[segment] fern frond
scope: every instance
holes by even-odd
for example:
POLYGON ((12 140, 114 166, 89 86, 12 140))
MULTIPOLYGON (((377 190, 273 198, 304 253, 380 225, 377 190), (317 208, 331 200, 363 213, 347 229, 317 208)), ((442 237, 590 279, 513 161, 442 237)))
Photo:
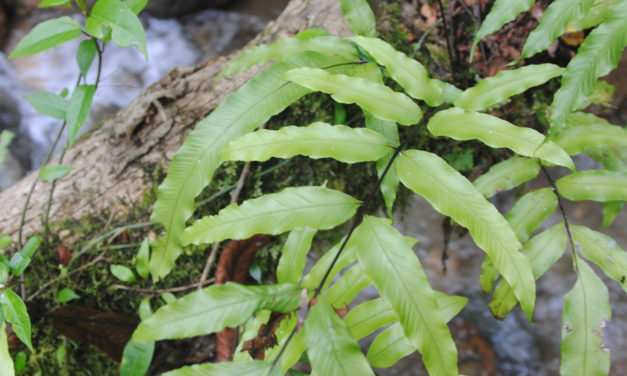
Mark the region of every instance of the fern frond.
POLYGON ((614 280, 627 292, 627 283, 626 279, 627 271, 627 253, 619 246, 615 240, 606 235, 583 226, 571 226, 573 240, 579 244, 583 256, 598 265, 601 270, 610 278, 614 280))
POLYGON ((470 182, 438 156, 428 152, 413 150, 401 154, 398 165, 398 173, 404 185, 423 197, 439 212, 450 217, 468 229, 476 244, 487 253, 505 279, 513 286, 515 294, 528 318, 532 315, 535 297, 535 285, 531 268, 527 259, 519 252, 521 245, 508 223, 494 207, 474 187, 470 182))
POLYGON ((285 79, 296 83, 310 89, 324 92, 331 95, 335 100, 341 103, 354 103, 381 119, 393 121, 403 125, 412 125, 418 123, 422 116, 422 111, 410 98, 403 94, 394 91, 386 86, 361 78, 352 77, 340 74, 332 74, 320 69, 310 68, 298 68, 289 71, 284 75, 285 79))
POLYGON ((185 230, 183 237, 184 244, 194 244, 211 243, 228 239, 246 239, 256 234, 268 234, 275 235, 298 228, 308 227, 319 230, 332 228, 352 218, 361 202, 342 192, 322 187, 297 187, 285 189, 277 193, 264 195, 258 198, 248 200, 238 206, 232 205, 221 210, 217 215, 204 217, 185 230))
POLYGON ((564 69, 554 64, 539 64, 524 67, 513 70, 505 70, 500 72, 494 76, 483 79, 475 86, 467 89, 454 101, 454 105, 465 110, 483 111, 494 105, 502 102, 513 96, 524 92, 529 88, 541 85, 553 78, 559 76, 563 73, 564 69))
POLYGON ((535 0, 496 0, 490 12, 482 23, 474 39, 470 55, 470 61, 472 61, 475 49, 480 40, 481 40, 486 36, 500 30, 503 25, 513 20, 521 13, 530 9, 535 2, 535 0))
POLYGON ((603 345, 602 341, 604 329, 611 316, 609 297, 607 288, 586 262, 580 259, 577 263, 578 269, 578 277, 573 289, 565 295, 562 319, 562 336, 560 374, 574 376, 608 375, 610 368, 610 359, 609 352, 603 345))
POLYGON ((568 65, 562 79, 562 85, 555 95, 552 105, 553 113, 552 113, 550 133, 554 135, 560 132, 564 127, 570 113, 578 109, 592 92, 597 78, 604 76, 616 66, 623 50, 627 45, 627 2, 623 1, 616 6, 606 20, 591 32, 579 48, 577 54, 568 65))
POLYGON ((398 51, 390 45, 381 39, 356 36, 348 39, 356 43, 365 50, 381 65, 385 66, 391 77, 402 86, 409 95, 414 98, 423 100, 430 106, 434 107, 443 103, 442 91, 439 85, 430 78, 428 72, 424 66, 417 61, 398 51))
POLYGON ((540 173, 540 166, 538 162, 530 158, 518 157, 514 157, 493 165, 488 171, 476 179, 473 183, 475 187, 481 194, 487 198, 494 196, 498 192, 512 189, 527 181, 534 179, 540 173))
POLYGON ((311 53, 306 53, 287 62, 274 65, 254 78, 230 96, 206 118, 199 123, 175 155, 168 169, 168 174, 158 190, 157 199, 152 212, 151 220, 163 224, 166 231, 165 235, 152 244, 152 256, 150 262, 150 268, 154 281, 165 277, 172 268, 181 251, 183 230, 186 222, 195 210, 194 199, 210 182, 213 174, 219 163, 219 154, 229 142, 246 133, 251 131, 310 91, 300 86, 287 83, 281 78, 285 72, 299 66, 316 66, 321 67, 347 61, 311 53))
POLYGON ((292 230, 289 235, 283 247, 276 271, 278 283, 291 283, 298 284, 303 273, 306 261, 307 254, 311 246, 312 242, 317 230, 306 227, 305 228, 292 230))
POLYGON ((377 132, 362 128, 353 128, 342 125, 332 125, 320 122, 316 122, 304 127, 296 126, 289 126, 276 130, 261 130, 247 134, 231 142, 224 150, 221 156, 225 160, 252 161, 265 161, 273 157, 284 158, 290 158, 297 155, 303 155, 313 159, 326 158, 332 158, 342 162, 349 163, 376 161, 391 150, 394 145, 390 145, 385 137, 377 132))
POLYGON ((477 139, 489 146, 496 148, 506 147, 523 156, 534 157, 574 170, 574 164, 566 152, 557 145, 551 141, 546 141, 544 135, 530 128, 519 127, 499 118, 486 114, 470 111, 465 111, 459 108, 452 108, 437 113, 429 120, 428 129, 435 136, 445 136, 460 140, 466 140, 477 139))
POLYGON ((405 333, 415 348, 421 352, 426 368, 431 374, 444 375, 457 375, 457 352, 450 333, 442 316, 434 293, 417 257, 402 235, 392 227, 389 220, 367 216, 354 234, 359 261, 365 272, 376 288, 382 298, 388 301, 398 316, 405 333))
POLYGON ((557 180, 556 184, 560 194, 566 198, 573 201, 588 200, 601 202, 614 201, 627 201, 627 172, 600 170, 588 170, 571 174, 557 180))
POLYGON ((133 342, 143 342, 164 339, 173 339, 189 337, 217 332, 227 327, 233 327, 241 324, 245 321, 256 311, 262 309, 267 309, 278 312, 289 312, 295 310, 299 305, 302 287, 290 284, 282 284, 267 286, 245 286, 229 282, 223 285, 215 285, 189 294, 162 307, 138 326, 133 335, 133 342))
POLYGON ((530 34, 525 44, 521 55, 516 61, 520 61, 547 49, 554 43, 557 38, 565 32, 569 24, 583 17, 588 11, 593 4, 595 0, 556 0, 550 4, 543 14, 539 24, 530 34))
POLYGON ((236 362, 207 363, 188 366, 164 373, 163 376, 197 376, 201 375, 206 376, 239 376, 243 375, 252 376, 264 376, 271 366, 271 363, 262 361, 252 360, 254 361, 236 362))
POLYGON ((569 127, 560 132, 552 141, 561 146, 568 154, 575 155, 583 151, 588 147, 609 146, 620 146, 627 147, 627 131, 622 127, 604 124, 592 124, 590 125, 569 127))
POLYGON ((311 309, 305 322, 305 342, 308 348, 307 352, 311 362, 313 375, 334 375, 341 376, 370 375, 374 374, 360 348, 358 343, 351 337, 345 323, 335 312, 325 298, 321 297, 311 309))
POLYGON ((339 0, 344 18, 351 29, 355 34, 373 37, 376 35, 376 22, 374 14, 367 0, 339 0))
MULTIPOLYGON (((535 280, 541 276, 562 256, 567 243, 567 237, 563 222, 559 223, 531 238, 523 247, 521 251, 529 260, 535 280)), ((505 281, 501 280, 495 289, 493 294, 493 298, 490 304, 490 309, 494 316, 499 319, 503 319, 514 307, 518 303, 509 284, 505 281)))
POLYGON ((273 60, 277 62, 284 61, 295 55, 308 51, 314 52, 349 60, 358 60, 357 50, 351 44, 341 38, 330 36, 322 36, 304 40, 298 37, 281 39, 274 43, 269 45, 262 45, 247 49, 237 58, 229 62, 217 78, 233 75, 248 70, 256 65, 263 65, 273 60))
POLYGON ((505 217, 508 222, 516 234, 520 242, 525 242, 534 231, 539 228, 542 223, 550 214, 554 212, 558 205, 557 197, 551 188, 543 188, 526 194, 519 199, 505 217))

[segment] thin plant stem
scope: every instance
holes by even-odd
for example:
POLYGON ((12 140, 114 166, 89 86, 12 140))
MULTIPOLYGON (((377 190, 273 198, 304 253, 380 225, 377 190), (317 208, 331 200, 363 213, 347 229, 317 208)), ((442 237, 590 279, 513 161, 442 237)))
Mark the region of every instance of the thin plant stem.
POLYGON ((566 231, 569 242, 571 253, 573 260, 573 266, 576 271, 578 271, 578 256, 576 252, 576 248, 574 242, 569 222, 561 196, 555 183, 545 166, 541 166, 541 168, 550 185, 557 196, 558 202, 558 207, 564 222, 564 226, 566 231))
MULTIPOLYGON (((47 247, 49 244, 48 240, 49 232, 49 217, 51 209, 53 198, 54 193, 56 186, 56 180, 52 181, 52 182, 47 201, 46 210, 45 210, 43 222, 44 222, 44 243, 47 247)), ((102 58, 104 50, 104 44, 102 48, 100 47, 96 38, 92 38, 96 47, 98 59, 97 66, 97 72, 94 86, 96 91, 100 82, 102 68, 102 58)), ((65 155, 68 149, 68 144, 63 149, 59 157, 59 164, 62 164, 65 155)), ((82 74, 79 73, 79 76, 75 86, 75 91, 79 84, 82 74)), ((63 128, 65 127, 66 121, 63 128)))
POLYGON ((448 18, 445 13, 445 9, 443 5, 442 0, 437 0, 438 2, 441 13, 447 46, 449 58, 451 73, 455 76, 456 68, 455 70, 457 60, 454 48, 453 38, 452 31, 452 25, 449 25, 448 18))

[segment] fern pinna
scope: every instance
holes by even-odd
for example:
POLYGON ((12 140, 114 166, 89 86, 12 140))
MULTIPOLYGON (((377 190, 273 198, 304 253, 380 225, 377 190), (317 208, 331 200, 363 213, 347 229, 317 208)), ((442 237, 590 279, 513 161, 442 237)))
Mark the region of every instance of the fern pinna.
MULTIPOLYGON (((194 200, 209 183, 214 172, 223 161, 258 161, 302 155, 312 158, 333 158, 344 163, 375 162, 379 178, 376 184, 390 213, 400 183, 428 201, 433 208, 467 229, 475 242, 486 254, 479 285, 487 292, 494 291, 490 308, 496 317, 505 317, 517 303, 532 321, 535 301, 535 282, 569 247, 578 280, 564 301, 561 372, 565 375, 596 375, 609 373, 609 356, 601 343, 602 330, 610 315, 607 289, 587 262, 592 262, 625 289, 627 255, 611 238, 588 228, 571 225, 562 209, 561 198, 605 202, 608 225, 627 199, 627 170, 624 164, 627 142, 626 131, 590 114, 577 112, 593 92, 596 79, 613 68, 627 41, 627 1, 616 1, 611 12, 588 14, 606 2, 581 0, 577 7, 560 0, 551 3, 537 29, 530 35, 521 59, 548 47, 569 24, 585 21, 593 30, 566 69, 551 64, 531 65, 499 73, 464 91, 431 76, 423 65, 375 37, 374 16, 365 0, 341 0, 342 12, 356 36, 342 39, 314 30, 249 50, 227 66, 222 75, 232 74, 272 60, 277 62, 241 87, 195 128, 176 155, 159 190, 152 219, 164 225, 165 233, 151 245, 150 271, 155 281, 167 276, 186 245, 290 232, 278 263, 276 285, 246 286, 233 283, 205 288, 166 305, 141 323, 133 337, 134 343, 187 337, 222 331, 225 327, 246 326, 246 333, 255 333, 274 311, 286 314, 275 332, 279 345, 266 350, 265 360, 254 360, 246 353, 238 351, 233 362, 200 364, 172 371, 167 375, 283 375, 306 353, 315 375, 373 375, 372 367, 388 367, 415 350, 420 352, 426 368, 431 375, 458 375, 457 350, 446 323, 464 307, 467 298, 443 294, 432 288, 412 247, 417 241, 394 228, 390 219, 366 215, 372 196, 362 201, 327 187, 295 187, 249 200, 185 225, 194 212, 194 200), (436 154, 420 150, 406 150, 397 126, 426 127, 433 137, 479 141, 492 148, 509 148, 516 156, 494 166, 472 183, 436 154), (327 93, 338 103, 356 104, 364 111, 365 129, 316 122, 274 130, 254 130, 306 94, 316 91, 327 93), (491 115, 486 111, 511 97, 560 76, 562 83, 553 103, 550 137, 491 115), (487 200, 498 191, 511 189, 537 176, 546 171, 551 185, 523 195, 505 217, 487 200), (336 227, 354 218, 346 236, 305 274, 305 261, 317 231, 336 227), (577 172, 570 155, 584 152, 606 165, 603 170, 577 172), (344 309, 366 286, 374 286, 381 297, 352 307, 342 319, 334 309, 344 309), (387 325, 364 354, 356 341, 387 325), (537 233, 544 220, 557 209, 565 221, 537 233), (571 173, 553 182, 545 166, 564 166, 571 173), (394 91, 383 83, 383 75, 395 81, 404 91, 394 91)), ((530 7, 534 1, 497 0, 477 35, 475 43, 530 7)))

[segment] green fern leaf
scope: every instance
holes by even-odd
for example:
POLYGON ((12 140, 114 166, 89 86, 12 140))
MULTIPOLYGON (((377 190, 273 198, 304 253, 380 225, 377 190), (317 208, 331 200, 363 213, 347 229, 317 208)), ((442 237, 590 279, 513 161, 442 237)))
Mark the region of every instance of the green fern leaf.
POLYGON ((329 375, 343 376, 368 375, 374 375, 358 344, 351 336, 343 320, 338 316, 323 296, 310 310, 305 323, 305 342, 308 348, 307 352, 312 366, 312 375, 324 376, 329 375))
POLYGON ((496 0, 490 12, 482 23, 481 26, 476 35, 471 50, 470 61, 472 61, 475 49, 480 40, 486 36, 500 30, 503 25, 515 19, 519 14, 528 10, 535 2, 535 0, 496 0))
POLYGON ((401 154, 398 165, 398 173, 404 185, 423 197, 439 212, 451 218, 468 229, 476 244, 487 253, 499 271, 514 289, 515 294, 528 318, 531 319, 535 297, 535 285, 531 268, 527 259, 519 252, 521 245, 508 223, 494 207, 478 192, 470 182, 439 157, 427 152, 412 150, 401 154))
POLYGON ((523 60, 549 48, 557 39, 561 35, 566 31, 568 25, 586 14, 594 2, 594 0, 556 0, 550 4, 543 14, 539 24, 530 34, 525 44, 521 55, 516 61, 523 60))
MULTIPOLYGON (((557 197, 550 188, 547 188, 528 193, 518 200, 506 216, 507 220, 520 242, 525 242, 529 237, 557 207, 557 197)), ((490 292, 494 286, 495 281, 499 274, 498 270, 487 256, 481 266, 481 273, 479 279, 479 284, 484 292, 490 292)))
POLYGON ((357 295, 360 291, 369 286, 371 282, 364 273, 363 269, 359 263, 357 263, 348 269, 328 290, 326 294, 327 299, 332 306, 338 308, 345 308, 357 295))
POLYGON ((316 122, 305 127, 293 126, 284 127, 278 130, 261 130, 247 134, 231 142, 222 153, 222 160, 255 161, 265 161, 273 157, 284 158, 290 158, 297 155, 304 155, 313 159, 332 158, 345 163, 376 161, 391 150, 391 146, 383 135, 371 130, 362 128, 353 128, 342 125, 332 125, 320 122, 316 122))
MULTIPOLYGON (((328 251, 318 260, 303 279, 302 286, 309 289, 316 289, 321 282, 324 276, 327 272, 340 249, 343 243, 345 238, 343 238, 328 251)), ((355 261, 357 257, 352 240, 349 240, 345 248, 340 255, 330 272, 323 288, 326 289, 336 275, 343 269, 355 261)))
POLYGON ((596 0, 585 15, 585 16, 577 20, 571 24, 572 28, 581 30, 588 29, 595 27, 605 20, 612 11, 616 5, 625 0, 596 0))
POLYGON ((307 51, 311 51, 348 60, 358 60, 357 50, 348 42, 340 38, 329 36, 322 36, 304 40, 296 37, 281 39, 274 43, 269 45, 262 45, 247 49, 237 58, 229 62, 217 78, 233 75, 248 70, 256 65, 262 65, 272 60, 279 62, 287 59, 293 56, 307 51))
POLYGON ((578 277, 573 289, 565 295, 562 319, 562 335, 560 375, 579 376, 608 375, 610 368, 610 359, 609 352, 602 344, 603 330, 610 318, 611 314, 608 291, 605 285, 588 265, 581 259, 577 262, 578 270, 578 277))
MULTIPOLYGON (((377 298, 360 304, 356 306, 348 312, 344 319, 354 339, 358 340, 363 338, 372 333, 378 329, 398 320, 398 316, 387 301, 381 298, 377 298)), ((447 323, 462 310, 468 301, 467 298, 459 296, 449 296, 434 289, 437 302, 442 315, 447 323)))
POLYGON ((390 45, 382 40, 377 38, 371 38, 356 36, 348 39, 353 41, 369 53, 377 62, 385 67, 393 79, 400 84, 411 97, 423 100, 430 106, 434 107, 443 103, 442 91, 440 87, 437 83, 430 79, 428 72, 424 66, 417 61, 398 51, 390 45))
POLYGON ((332 74, 320 69, 310 68, 298 68, 289 71, 284 75, 285 79, 296 83, 310 89, 324 92, 331 95, 335 100, 341 103, 354 103, 381 119, 393 121, 403 125, 412 125, 418 123, 422 116, 422 111, 410 98, 383 85, 361 78, 352 77, 340 74, 332 74))
POLYGON ((627 147, 627 131, 622 127, 605 124, 590 124, 592 125, 569 127, 560 132, 553 140, 557 144, 561 146, 568 154, 575 155, 583 151, 588 147, 601 146, 620 146, 627 147))
POLYGON ((253 361, 237 362, 205 363, 188 366, 164 373, 163 376, 239 376, 243 375, 250 376, 264 376, 271 366, 272 363, 254 360, 253 361))
MULTIPOLYGON (((563 222, 561 222, 533 237, 523 246, 521 252, 529 259, 535 280, 545 273, 562 255, 567 243, 567 238, 563 222)), ((490 304, 490 309, 494 316, 499 319, 505 318, 517 303, 517 301, 509 284, 502 279, 494 290, 493 299, 490 304)))
POLYGON ((6 325, 3 319, 0 322, 0 359, 5 369, 5 374, 1 376, 14 376, 14 365, 13 360, 9 351, 9 347, 7 339, 7 334, 6 325))
POLYGON ((466 110, 483 111, 494 105, 502 102, 513 96, 524 92, 529 88, 541 85, 553 78, 559 76, 563 73, 564 69, 556 65, 550 64, 539 64, 528 66, 513 70, 505 70, 500 72, 495 76, 483 79, 475 86, 465 90, 454 102, 455 106, 466 110))
POLYGON ((311 246, 313 238, 317 231, 308 227, 297 229, 291 231, 283 247, 277 267, 277 283, 289 283, 298 284, 303 273, 306 261, 307 254, 311 246))
POLYGON ((602 210, 603 220, 601 226, 601 230, 611 226, 617 216, 621 211, 624 205, 624 201, 611 201, 603 203, 603 212, 602 210))
POLYGON ((344 18, 351 29, 355 34, 373 37, 376 35, 376 22, 374 14, 367 0, 340 0, 340 5, 344 18))
POLYGON ((562 85, 555 95, 552 105, 551 134, 557 134, 563 129, 570 113, 578 109, 592 92, 597 78, 606 75, 617 65, 623 50, 627 44, 627 2, 622 2, 614 7, 613 11, 607 19, 590 33, 578 50, 577 54, 568 65, 562 79, 562 85))
POLYGON ((537 161, 529 158, 518 157, 514 157, 493 165, 488 172, 482 175, 473 182, 474 186, 481 194, 487 198, 494 196, 497 192, 509 190, 525 182, 535 178, 540 173, 540 167, 537 161))
POLYGON ((366 274, 377 289, 381 297, 389 302, 398 316, 405 333, 415 347, 421 352, 426 368, 431 374, 444 375, 457 375, 457 352, 450 333, 442 316, 434 293, 417 257, 402 235, 392 227, 389 220, 367 216, 355 231, 354 236, 359 260, 366 274))
POLYGON ((566 198, 573 201, 588 200, 601 202, 614 201, 627 201, 627 172, 623 172, 600 170, 589 170, 571 174, 557 180, 556 183, 559 193, 566 198))
POLYGON ((431 80, 439 86, 442 93, 442 97, 445 103, 452 103, 456 100, 462 95, 463 91, 455 86, 447 82, 436 79, 431 80))
POLYGON ((573 240, 579 244, 583 256, 598 265, 605 274, 614 280, 627 292, 627 284, 626 280, 627 272, 627 254, 611 237, 590 229, 584 226, 571 226, 573 240))
POLYGON ((227 239, 246 239, 256 234, 270 234, 275 235, 298 228, 308 227, 316 229, 330 229, 346 221, 352 217, 361 203, 352 197, 341 192, 321 187, 298 187, 287 188, 278 193, 265 195, 258 198, 248 200, 238 206, 232 205, 221 210, 217 215, 204 217, 185 230, 183 237, 184 244, 196 244, 211 243, 227 239))
POLYGON ((344 61, 312 53, 305 53, 286 62, 274 65, 254 78, 230 96, 206 118, 199 123, 194 131, 190 134, 174 157, 168 169, 168 174, 159 189, 151 220, 163 224, 167 233, 153 244, 150 268, 154 280, 158 280, 168 274, 181 252, 182 242, 181 238, 186 222, 194 211, 194 199, 209 183, 213 174, 219 163, 219 154, 229 142, 246 133, 251 131, 310 91, 296 85, 286 84, 281 77, 288 70, 302 65, 317 66, 326 66, 344 61))
POLYGON ((245 286, 230 282, 223 285, 215 285, 189 294, 162 307, 153 315, 141 323, 135 331, 132 340, 138 343, 155 340, 184 338, 216 332, 228 327, 233 327, 241 324, 250 318, 252 314, 261 309, 267 309, 278 312, 289 312, 298 309, 302 287, 289 284, 283 284, 267 286, 245 286))
POLYGON ((477 139, 489 146, 495 148, 506 147, 523 156, 540 158, 545 161, 574 170, 575 166, 567 153, 556 144, 551 141, 546 141, 544 136, 533 129, 516 126, 504 120, 490 115, 471 111, 467 112, 459 108, 453 108, 441 111, 431 118, 428 124, 429 131, 435 136, 445 136, 460 140, 466 140, 477 139))
POLYGON ((344 320, 353 338, 357 340, 361 339, 372 333, 378 329, 398 320, 398 316, 386 300, 378 298, 360 304, 351 309, 344 318, 344 320))
MULTIPOLYGON (((372 366, 382 368, 390 367, 399 360, 415 351, 415 349, 405 334, 400 324, 396 323, 377 336, 370 346, 366 357, 372 366)), ((450 296, 436 291, 436 295, 441 312, 447 322, 460 312, 467 302, 467 298, 456 296, 450 296)))
POLYGON ((525 242, 529 237, 557 207, 557 197, 551 188, 543 188, 526 194, 518 200, 505 217, 516 234, 520 242, 525 242))
POLYGON ((370 346, 366 356, 368 361, 373 367, 380 368, 387 368, 392 366, 400 359, 414 352, 415 348, 407 338, 402 327, 398 322, 391 326, 379 334, 373 341, 370 346))

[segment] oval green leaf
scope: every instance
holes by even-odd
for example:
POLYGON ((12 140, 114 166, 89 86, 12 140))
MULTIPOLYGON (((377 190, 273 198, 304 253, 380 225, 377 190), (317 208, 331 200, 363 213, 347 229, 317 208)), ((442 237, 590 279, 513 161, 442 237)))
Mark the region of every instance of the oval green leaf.
POLYGON ((402 86, 409 95, 414 98, 423 100, 430 106, 434 107, 443 103, 442 91, 439 85, 435 81, 430 79, 428 72, 424 66, 417 61, 397 50, 387 43, 380 39, 357 36, 348 38, 356 43, 365 50, 380 64, 385 66, 391 77, 402 86))
POLYGON ((540 173, 540 166, 537 161, 529 158, 519 157, 514 157, 498 163, 492 166, 489 170, 474 181, 473 183, 476 189, 485 197, 489 198, 501 191, 505 191, 513 188, 525 182, 535 178, 540 173))
POLYGON ((20 340, 33 352, 33 349, 31 341, 31 323, 26 306, 19 296, 13 292, 9 287, 0 294, 0 304, 6 321, 12 324, 13 331, 20 340))
POLYGON ((135 279, 135 275, 132 270, 128 267, 123 265, 113 264, 111 265, 110 266, 110 270, 113 275, 118 279, 124 282, 133 282, 135 279))
POLYGON ((52 181, 57 180, 62 178, 75 169, 69 166, 59 165, 48 165, 43 167, 39 171, 39 179, 43 181, 52 181))
POLYGON ((150 246, 149 245, 147 237, 142 243, 138 252, 135 259, 135 269, 138 275, 142 278, 147 278, 150 272, 149 267, 150 246))
POLYGON ((310 89, 324 92, 331 95, 335 100, 341 103, 354 103, 381 119, 393 121, 403 125, 412 125, 418 123, 422 116, 422 111, 410 98, 403 94, 396 92, 384 85, 360 78, 352 77, 341 74, 332 74, 320 69, 310 68, 298 68, 289 71, 284 75, 285 79, 296 83, 310 89))
POLYGON ((493 261, 499 271, 514 289, 515 294, 528 318, 531 319, 535 297, 535 284, 531 268, 527 259, 519 252, 521 245, 511 227, 496 209, 474 187, 470 182, 439 157, 429 152, 413 150, 401 154, 398 165, 398 173, 404 185, 423 197, 439 212, 450 217, 468 229, 476 244, 487 253, 488 257, 493 261))
POLYGON ((111 28, 111 35, 114 43, 121 47, 125 47, 134 46, 148 59, 145 33, 142 24, 137 16, 125 1, 114 0, 99 0, 93 7, 90 15, 87 19, 85 25, 85 29, 87 33, 97 38, 101 39, 105 37, 107 28, 111 28))
POLYGON ((4 366, 0 370, 0 376, 15 376, 14 368, 13 360, 10 353, 7 339, 6 326, 4 320, 0 320, 0 363, 4 366))
POLYGON ((358 200, 341 192, 321 187, 299 187, 295 188, 287 188, 278 193, 265 195, 259 198, 247 200, 239 206, 233 205, 221 210, 217 215, 204 217, 185 230, 183 237, 184 244, 195 244, 210 243, 227 239, 245 239, 257 234, 270 234, 275 235, 298 228, 308 227, 320 230, 332 228, 343 223, 352 217, 360 204, 358 200))
POLYGON ((134 333, 132 340, 138 343, 163 339, 175 339, 207 334, 219 331, 227 327, 234 327, 243 323, 254 313, 261 309, 268 309, 273 311, 286 313, 296 309, 299 305, 302 288, 298 286, 289 284, 283 284, 268 286, 245 286, 229 282, 223 285, 215 285, 189 294, 162 307, 151 316, 140 324, 134 333))
POLYGON ((467 112, 459 108, 453 108, 436 113, 430 120, 428 124, 429 131, 435 136, 445 136, 460 140, 466 140, 477 139, 489 146, 496 148, 508 148, 523 156, 538 158, 548 162, 575 170, 574 164, 566 152, 553 142, 546 140, 542 134, 530 128, 519 127, 499 118, 486 114, 471 111, 467 112))
POLYGON ((89 115, 91 110, 93 97, 96 89, 95 85, 79 85, 74 91, 69 101, 66 113, 66 119, 68 128, 67 135, 67 140, 68 148, 72 146, 78 136, 78 132, 89 115))
POLYGON ((123 351, 122 360, 120 364, 120 376, 144 376, 148 370, 151 364, 155 348, 155 342, 140 343, 140 344, 129 341, 125 346, 123 351))
POLYGON ((59 303, 64 303, 77 299, 81 298, 80 297, 75 291, 69 288, 64 288, 57 292, 56 301, 59 303))
POLYGON ((81 74, 84 76, 86 76, 98 51, 98 48, 95 41, 93 39, 89 39, 81 42, 77 50, 76 60, 81 74))
MULTIPOLYGON (((405 239, 391 224, 389 220, 367 216, 355 231, 354 238, 360 263, 382 298, 388 301, 398 316, 405 333, 415 348, 421 352, 426 367, 430 374, 457 376, 457 351, 445 321, 441 315, 434 291, 429 284, 428 280, 416 255, 405 239)), ((401 171, 402 161, 398 163, 401 171)))
POLYGON ((353 128, 342 125, 330 125, 325 123, 317 122, 304 127, 294 126, 283 127, 279 130, 261 130, 247 134, 231 142, 220 156, 225 160, 252 161, 265 161, 273 157, 284 158, 290 158, 296 155, 304 155, 313 159, 326 158, 333 158, 342 162, 349 163, 375 161, 391 150, 391 146, 383 135, 371 130, 362 128, 353 128))
POLYGON ((39 113, 46 116, 61 120, 65 120, 66 116, 66 110, 69 102, 57 94, 45 91, 41 91, 34 93, 25 95, 24 97, 35 110, 39 113))
POLYGON ((627 172, 623 172, 602 170, 589 170, 571 174, 557 180, 556 183, 559 193, 566 198, 574 201, 589 200, 601 202, 614 201, 627 201, 627 172))
POLYGON ((513 70, 504 70, 492 77, 486 78, 481 81, 475 86, 465 90, 454 102, 455 106, 466 110, 483 111, 494 105, 502 102, 513 96, 524 92, 528 89, 532 87, 541 85, 551 79, 559 76, 563 73, 564 69, 556 65, 550 64, 538 64, 527 66, 513 70))
POLYGON ((32 55, 49 49, 81 36, 81 29, 79 23, 67 16, 62 17, 38 23, 24 38, 23 37, 9 56, 9 59, 32 55))

